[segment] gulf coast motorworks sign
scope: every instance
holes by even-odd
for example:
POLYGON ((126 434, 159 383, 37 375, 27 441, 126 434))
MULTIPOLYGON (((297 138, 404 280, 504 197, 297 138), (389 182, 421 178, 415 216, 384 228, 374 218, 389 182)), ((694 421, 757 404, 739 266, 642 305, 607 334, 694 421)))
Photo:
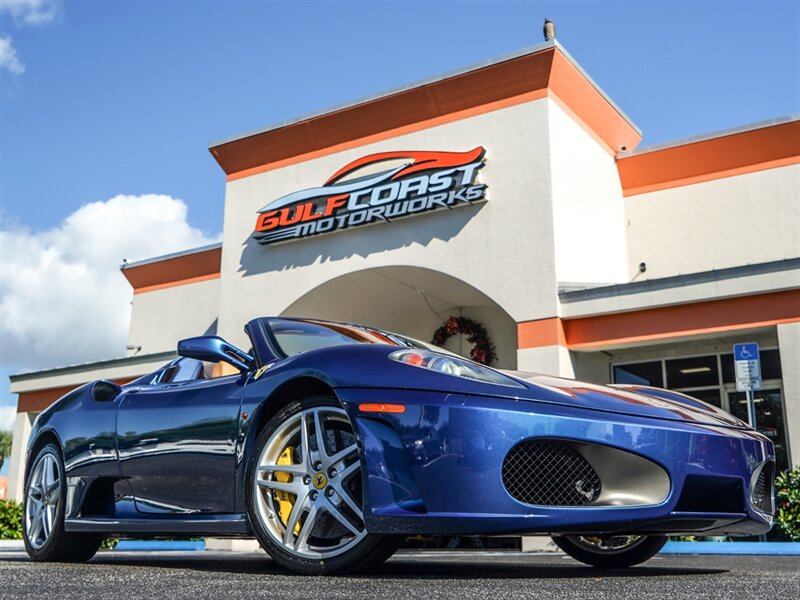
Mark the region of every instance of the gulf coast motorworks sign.
POLYGON ((332 175, 322 186, 294 192, 272 201, 259 210, 253 237, 261 244, 271 244, 305 238, 434 211, 470 205, 485 200, 486 184, 476 183, 478 172, 485 164, 485 148, 479 147, 466 152, 410 151, 385 152, 369 155, 351 162, 332 175), (401 165, 377 172, 382 163, 390 162, 395 165, 400 161, 401 165), (370 172, 359 177, 359 173, 370 172))

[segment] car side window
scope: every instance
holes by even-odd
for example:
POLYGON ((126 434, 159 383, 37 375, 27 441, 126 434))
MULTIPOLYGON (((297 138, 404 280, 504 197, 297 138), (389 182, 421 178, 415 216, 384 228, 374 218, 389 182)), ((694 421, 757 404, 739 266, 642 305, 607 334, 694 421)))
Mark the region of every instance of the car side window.
POLYGON ((185 357, 180 359, 168 367, 163 373, 158 382, 160 384, 185 382, 200 379, 204 379, 204 366, 202 362, 195 359, 185 357))

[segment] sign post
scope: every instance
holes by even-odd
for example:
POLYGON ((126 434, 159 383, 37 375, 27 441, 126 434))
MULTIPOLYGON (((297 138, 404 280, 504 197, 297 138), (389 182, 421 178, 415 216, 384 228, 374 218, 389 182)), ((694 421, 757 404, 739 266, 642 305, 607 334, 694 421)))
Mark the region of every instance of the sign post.
MULTIPOLYGON (((736 382, 737 390, 746 392, 750 426, 757 431, 754 397, 753 394, 754 390, 760 390, 762 385, 760 364, 759 347, 756 342, 737 344, 733 345, 736 382)), ((766 541, 766 535, 762 533, 759 537, 760 541, 766 541)))
POLYGON ((750 425, 753 429, 757 429, 753 392, 761 389, 761 375, 759 351, 759 347, 757 343, 750 343, 735 344, 733 347, 737 390, 746 392, 747 397, 748 413, 750 425))

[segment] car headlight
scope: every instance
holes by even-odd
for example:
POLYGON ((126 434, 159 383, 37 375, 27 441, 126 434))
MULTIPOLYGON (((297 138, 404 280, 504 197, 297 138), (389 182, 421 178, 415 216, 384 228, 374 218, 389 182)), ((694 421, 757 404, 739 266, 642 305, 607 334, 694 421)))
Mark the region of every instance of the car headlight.
POLYGON ((404 349, 396 351, 389 355, 390 359, 412 366, 433 370, 444 374, 492 384, 521 388, 526 387, 515 380, 487 367, 456 357, 421 349, 404 349))

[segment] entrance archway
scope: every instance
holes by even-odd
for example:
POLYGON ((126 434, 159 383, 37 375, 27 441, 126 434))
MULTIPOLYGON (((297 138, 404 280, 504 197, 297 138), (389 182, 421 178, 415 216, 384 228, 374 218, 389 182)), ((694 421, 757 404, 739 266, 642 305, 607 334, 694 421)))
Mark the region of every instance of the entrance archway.
MULTIPOLYGON (((339 276, 320 285, 299 298, 282 312, 282 316, 311 317, 358 323, 402 334, 425 341, 430 341, 435 330, 450 316, 466 316, 482 323, 486 328, 496 350, 497 359, 492 366, 508 369, 516 369, 517 329, 515 321, 496 303, 484 293, 461 280, 441 272, 418 267, 395 266, 372 268, 339 276)), ((450 338, 446 349, 468 356, 471 347, 459 334, 450 338)))

